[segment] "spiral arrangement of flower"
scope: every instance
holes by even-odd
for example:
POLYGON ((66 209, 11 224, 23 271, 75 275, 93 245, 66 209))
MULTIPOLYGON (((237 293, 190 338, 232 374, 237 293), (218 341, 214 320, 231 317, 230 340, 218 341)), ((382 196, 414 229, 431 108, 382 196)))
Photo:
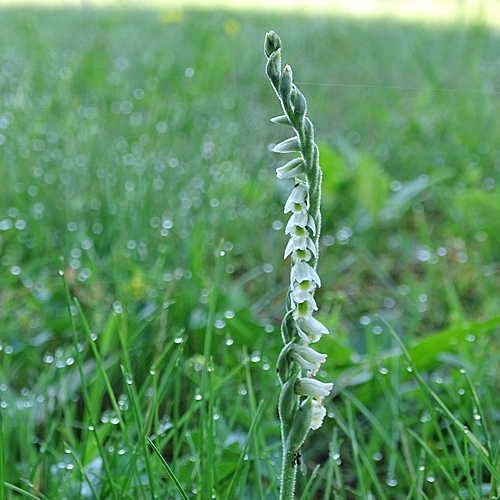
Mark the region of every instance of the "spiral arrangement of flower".
POLYGON ((334 385, 313 379, 327 355, 316 352, 310 345, 319 341, 323 334, 328 334, 327 328, 312 315, 318 309, 314 296, 316 288, 322 286, 317 270, 321 216, 320 210, 322 173, 319 163, 319 151, 314 139, 314 126, 306 115, 307 109, 306 99, 293 82, 292 71, 288 64, 281 70, 281 40, 274 31, 269 31, 265 38, 266 72, 281 103, 285 114, 271 119, 275 123, 287 125, 293 128, 295 135, 276 145, 272 151, 279 153, 299 153, 296 157, 277 170, 277 178, 282 179, 295 179, 295 185, 285 204, 284 213, 292 213, 284 231, 290 238, 285 250, 285 259, 291 256, 290 286, 287 297, 287 311, 281 327, 283 341, 285 345, 278 358, 277 371, 281 386, 279 406, 283 447, 283 455, 280 500, 289 500, 294 498, 297 458, 301 447, 310 429, 319 429, 327 412, 322 403, 334 385))

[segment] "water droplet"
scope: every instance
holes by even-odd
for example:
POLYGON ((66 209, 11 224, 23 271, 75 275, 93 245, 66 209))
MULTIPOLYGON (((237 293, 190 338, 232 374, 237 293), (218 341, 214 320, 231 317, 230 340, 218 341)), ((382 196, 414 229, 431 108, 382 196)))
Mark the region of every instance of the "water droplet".
POLYGON ((150 373, 151 376, 155 376, 156 373, 155 370, 151 369, 149 373, 150 373))
POLYGON ((462 374, 465 374, 465 372, 466 374, 465 369, 462 368, 458 371, 462 374))
POLYGON ((381 326, 377 325, 378 326, 373 327, 372 332, 376 335, 377 335, 381 334, 383 330, 381 326))
POLYGON ((370 322, 370 318, 367 316, 362 316, 359 321, 360 321, 360 324, 364 325, 368 325, 370 322))
POLYGON ((117 454, 123 456, 121 455, 125 455, 126 451, 123 449, 119 449, 117 452, 117 454))
POLYGON ((174 342, 176 344, 180 344, 184 342, 184 339, 181 337, 179 337, 175 339, 174 342))
POLYGON ((250 359, 253 362, 259 362, 261 358, 260 355, 261 354, 257 351, 256 351, 251 354, 250 359))
POLYGON ((471 342, 473 342, 475 340, 475 336, 471 334, 470 334, 466 336, 466 341, 471 342))
POLYGON ((406 368, 408 372, 412 373, 413 371, 411 367, 410 366, 406 366, 408 367, 406 368))
POLYGON ((387 374, 388 373, 388 369, 386 367, 382 367, 377 371, 383 375, 387 374))
POLYGON ((96 341, 97 339, 97 335, 95 333, 91 333, 91 335, 90 336, 92 341, 96 341))
POLYGON ((424 471, 425 470, 425 466, 423 465, 422 464, 419 468, 419 471, 424 471))
POLYGON ((199 401, 202 400, 202 395, 200 394, 196 394, 195 396, 195 400, 199 401))
POLYGON ((95 430, 94 425, 93 427, 92 425, 88 427, 89 432, 90 431, 94 431, 95 430))
POLYGON ((58 273, 60 276, 64 276, 64 271, 63 270, 59 270, 58 273))
POLYGON ((392 478, 388 478, 386 482, 387 485, 391 487, 395 487, 398 483, 396 479, 392 478))
POLYGON ((465 394, 465 390, 462 388, 458 390, 458 394, 460 395, 464 395, 465 394))
POLYGON ((234 341, 232 338, 227 338, 226 341, 226 345, 229 346, 233 345, 234 341))

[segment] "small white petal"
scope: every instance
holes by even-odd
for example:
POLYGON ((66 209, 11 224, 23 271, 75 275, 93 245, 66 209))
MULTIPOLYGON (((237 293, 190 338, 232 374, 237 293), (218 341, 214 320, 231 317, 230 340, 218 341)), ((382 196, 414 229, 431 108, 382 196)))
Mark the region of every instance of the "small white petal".
POLYGON ((287 244, 286 249, 285 247, 284 259, 286 259, 290 254, 296 250, 293 239, 290 239, 287 244))
POLYGON ((290 121, 286 115, 281 115, 270 119, 273 123, 291 126, 291 125, 290 121))
POLYGON ((314 318, 311 314, 301 316, 297 315, 296 319, 297 329, 299 334, 302 339, 304 336, 308 336, 310 342, 314 343, 318 341, 323 334, 329 334, 328 329, 319 321, 314 318))
POLYGON ((290 298, 294 304, 302 304, 307 302, 308 306, 308 311, 317 310, 318 308, 316 303, 313 297, 309 291, 301 289, 300 287, 294 287, 290 295, 290 298))
POLYGON ((318 402, 314 397, 312 400, 312 413, 311 424, 310 426, 312 430, 316 430, 321 426, 326 415, 326 410, 322 403, 323 402, 318 402))
POLYGON ((326 361, 327 355, 325 354, 319 353, 313 349, 311 347, 297 344, 292 345, 292 353, 296 353, 308 361, 315 364, 321 364, 326 361))
POLYGON ((307 247, 316 258, 318 257, 318 252, 317 247, 314 243, 309 237, 307 247))
POLYGON ((322 398, 329 395, 333 387, 333 383, 324 383, 314 379, 306 378, 299 378, 295 386, 295 390, 296 394, 300 395, 318 397, 322 398))
POLYGON ((300 152, 300 142, 297 136, 289 138, 274 146, 273 151, 277 153, 283 153, 300 152))
POLYGON ((312 234, 315 235, 316 235, 316 225, 314 220, 312 216, 310 214, 309 216, 307 225, 310 227, 311 231, 312 229, 312 234))
POLYGON ((315 282, 319 286, 321 286, 321 282, 320 278, 315 269, 310 266, 310 265, 303 261, 299 261, 292 266, 291 273, 291 279, 292 283, 295 281, 299 283, 306 281, 311 281, 315 282))
POLYGON ((285 229, 285 234, 289 234, 295 226, 299 227, 304 228, 308 225, 308 219, 312 217, 306 212, 299 212, 297 213, 293 213, 288 222, 285 229))
POLYGON ((307 211, 309 207, 309 188, 308 184, 304 182, 300 182, 298 186, 293 189, 286 202, 285 205, 284 213, 288 213, 289 211, 298 212, 303 211, 307 211), (300 206, 300 208, 297 207, 300 206))
POLYGON ((276 171, 277 177, 280 179, 292 178, 304 173, 304 162, 301 156, 289 162, 283 166, 278 168, 276 171))

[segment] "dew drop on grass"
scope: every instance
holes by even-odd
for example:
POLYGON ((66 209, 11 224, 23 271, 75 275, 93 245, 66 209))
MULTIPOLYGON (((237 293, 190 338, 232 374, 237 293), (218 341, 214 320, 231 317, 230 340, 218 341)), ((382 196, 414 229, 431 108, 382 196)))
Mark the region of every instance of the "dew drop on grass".
POLYGON ((466 336, 466 341, 471 342, 473 342, 475 340, 475 336, 471 334, 470 334, 466 336))
POLYGON ((109 420, 111 424, 115 425, 119 424, 119 419, 116 417, 111 417, 113 418, 109 418, 111 419, 109 420))
POLYGON ((58 273, 60 276, 64 276, 64 271, 63 270, 59 270, 58 273))
POLYGON ((262 367, 262 368, 264 371, 268 371, 270 369, 270 365, 268 363, 264 363, 262 367))
POLYGON ((151 376, 155 376, 156 373, 155 370, 151 369, 149 373, 150 373, 151 376))
POLYGON ((396 479, 392 478, 388 478, 386 482, 387 485, 391 487, 395 487, 398 483, 396 479))
POLYGON ((373 328, 372 332, 376 335, 380 335, 381 334, 383 330, 381 326, 378 325, 374 327, 373 328))
POLYGON ((226 341, 226 345, 229 346, 233 345, 234 341, 232 338, 227 338, 226 341))
POLYGON ((259 362, 261 358, 260 353, 261 352, 256 351, 252 353, 250 357, 250 360, 255 363, 255 362, 259 362))
POLYGON ((373 460, 376 461, 381 461, 383 457, 383 454, 379 452, 376 452, 373 456, 373 460))
POLYGON ((463 395, 465 394, 465 390, 462 388, 458 390, 458 394, 462 396, 463 395))
POLYGON ((379 369, 379 373, 383 375, 387 374, 388 373, 388 369, 386 367, 382 367, 379 369))
POLYGON ((175 339, 174 342, 176 344, 180 344, 184 342, 184 339, 181 337, 179 337, 175 339))
POLYGON ((94 431, 95 430, 93 426, 89 426, 88 429, 90 431, 94 431))
POLYGON ((198 401, 202 400, 202 395, 200 394, 196 394, 195 396, 195 400, 198 401))
POLYGON ((92 341, 96 341, 97 339, 97 335, 95 333, 91 333, 91 335, 90 336, 92 341))
POLYGON ((465 374, 465 372, 466 374, 465 369, 462 368, 458 371, 462 374, 465 374))
POLYGON ((408 367, 406 368, 408 372, 412 373, 413 371, 411 367, 410 366, 406 366, 408 367))
POLYGON ((423 465, 422 464, 419 468, 419 471, 424 471, 425 470, 425 466, 423 465))
POLYGON ((429 474, 426 478, 426 479, 429 483, 433 483, 435 481, 435 477, 434 476, 429 474))

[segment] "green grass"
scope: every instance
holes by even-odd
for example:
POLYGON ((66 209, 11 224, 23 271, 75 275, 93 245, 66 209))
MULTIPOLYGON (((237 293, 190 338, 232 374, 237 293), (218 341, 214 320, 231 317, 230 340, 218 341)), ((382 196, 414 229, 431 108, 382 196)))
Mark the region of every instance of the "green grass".
POLYGON ((294 79, 306 96, 320 146, 324 178, 320 318, 333 331, 319 349, 328 354, 323 380, 334 380, 334 395, 326 404, 329 415, 321 429, 311 434, 301 456, 309 473, 299 477, 298 499, 483 499, 499 496, 499 267, 500 73, 498 32, 478 23, 421 24, 391 20, 186 10, 181 17, 151 10, 55 10, 2 8, 0 39, 0 392, 2 429, 0 435, 0 498, 133 499, 174 498, 277 499, 281 452, 274 364, 281 347, 279 328, 288 280, 282 208, 288 189, 273 176, 279 160, 267 147, 285 138, 284 131, 268 122, 280 110, 264 73, 263 36, 271 28, 284 40, 284 60, 294 67, 294 79))

